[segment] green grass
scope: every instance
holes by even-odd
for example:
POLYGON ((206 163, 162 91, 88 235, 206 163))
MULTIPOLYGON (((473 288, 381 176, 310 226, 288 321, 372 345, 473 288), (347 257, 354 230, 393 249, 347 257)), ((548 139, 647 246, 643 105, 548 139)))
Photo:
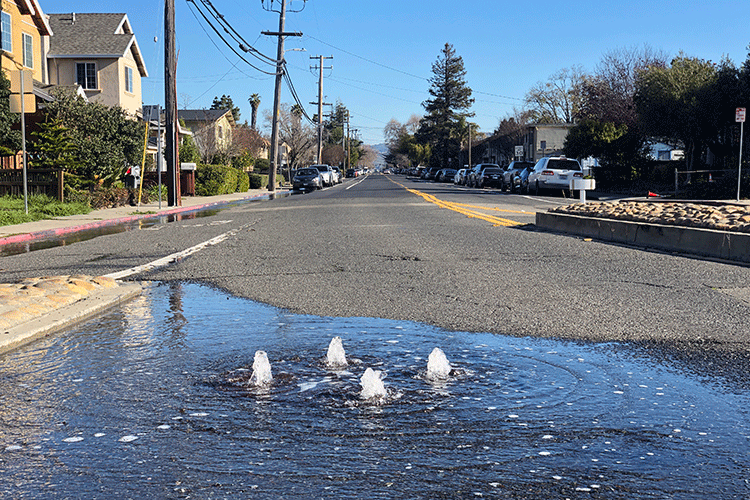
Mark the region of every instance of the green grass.
POLYGON ((45 195, 34 195, 28 197, 28 214, 25 213, 24 202, 23 197, 8 196, 0 197, 0 226, 5 226, 70 215, 83 214, 87 214, 93 210, 86 204, 77 202, 73 203, 62 203, 45 195))

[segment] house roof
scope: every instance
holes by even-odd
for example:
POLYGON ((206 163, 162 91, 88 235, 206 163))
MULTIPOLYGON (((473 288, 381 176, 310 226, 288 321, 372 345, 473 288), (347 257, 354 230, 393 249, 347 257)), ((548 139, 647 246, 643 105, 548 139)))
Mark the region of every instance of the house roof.
POLYGON ((41 35, 48 36, 53 34, 52 30, 46 16, 43 12, 37 0, 17 0, 16 3, 21 13, 29 15, 33 18, 35 24, 41 35))
POLYGON ((223 109, 198 109, 194 110, 182 109, 178 111, 178 118, 183 120, 186 122, 215 122, 227 114, 230 114, 229 119, 231 123, 235 123, 232 115, 231 110, 223 109))
POLYGON ((50 38, 50 49, 48 53, 48 58, 119 58, 131 51, 142 77, 148 77, 146 67, 126 13, 67 13, 65 14, 49 14, 49 23, 55 35, 50 38))

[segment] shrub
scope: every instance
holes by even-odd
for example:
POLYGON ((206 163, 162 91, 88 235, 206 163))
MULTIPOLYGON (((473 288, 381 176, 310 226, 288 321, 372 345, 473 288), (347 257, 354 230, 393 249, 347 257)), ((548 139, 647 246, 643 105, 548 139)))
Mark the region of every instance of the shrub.
POLYGON ((246 172, 241 170, 237 170, 237 183, 236 192, 248 192, 250 185, 250 181, 249 177, 246 172))
POLYGON ((238 170, 224 165, 198 165, 196 172, 196 195, 201 196, 212 196, 232 193, 236 191, 238 184, 238 170))
POLYGON ((264 185, 264 176, 254 173, 250 173, 248 177, 249 179, 249 189, 261 189, 264 185))

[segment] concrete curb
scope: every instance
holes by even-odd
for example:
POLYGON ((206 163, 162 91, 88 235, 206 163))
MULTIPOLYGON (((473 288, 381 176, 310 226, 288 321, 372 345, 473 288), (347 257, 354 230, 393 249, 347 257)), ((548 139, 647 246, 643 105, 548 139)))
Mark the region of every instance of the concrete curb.
POLYGON ((641 247, 694 255, 743 263, 750 263, 750 234, 707 229, 595 218, 539 211, 536 215, 536 226, 542 229, 641 247))
POLYGON ((0 354, 21 346, 43 336, 49 335, 77 323, 88 319, 104 311, 131 299, 141 294, 142 288, 139 283, 119 283, 117 287, 100 290, 70 305, 61 307, 23 323, 8 328, 0 332, 0 354))
POLYGON ((230 200, 224 200, 196 205, 179 207, 160 211, 153 213, 149 213, 137 214, 109 219, 103 219, 99 221, 40 231, 24 233, 0 238, 0 246, 21 243, 26 243, 38 240, 53 238, 77 232, 95 229, 108 226, 120 224, 126 224, 138 220, 145 220, 178 214, 182 214, 249 201, 259 199, 266 198, 270 195, 266 193, 230 200))

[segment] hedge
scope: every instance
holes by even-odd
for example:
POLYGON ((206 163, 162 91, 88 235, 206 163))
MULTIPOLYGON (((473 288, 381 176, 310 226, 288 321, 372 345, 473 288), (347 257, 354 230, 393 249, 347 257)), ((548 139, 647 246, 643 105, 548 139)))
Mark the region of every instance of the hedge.
POLYGON ((196 195, 201 196, 211 196, 249 191, 250 181, 248 175, 244 172, 235 168, 223 165, 198 165, 196 171, 196 195))

